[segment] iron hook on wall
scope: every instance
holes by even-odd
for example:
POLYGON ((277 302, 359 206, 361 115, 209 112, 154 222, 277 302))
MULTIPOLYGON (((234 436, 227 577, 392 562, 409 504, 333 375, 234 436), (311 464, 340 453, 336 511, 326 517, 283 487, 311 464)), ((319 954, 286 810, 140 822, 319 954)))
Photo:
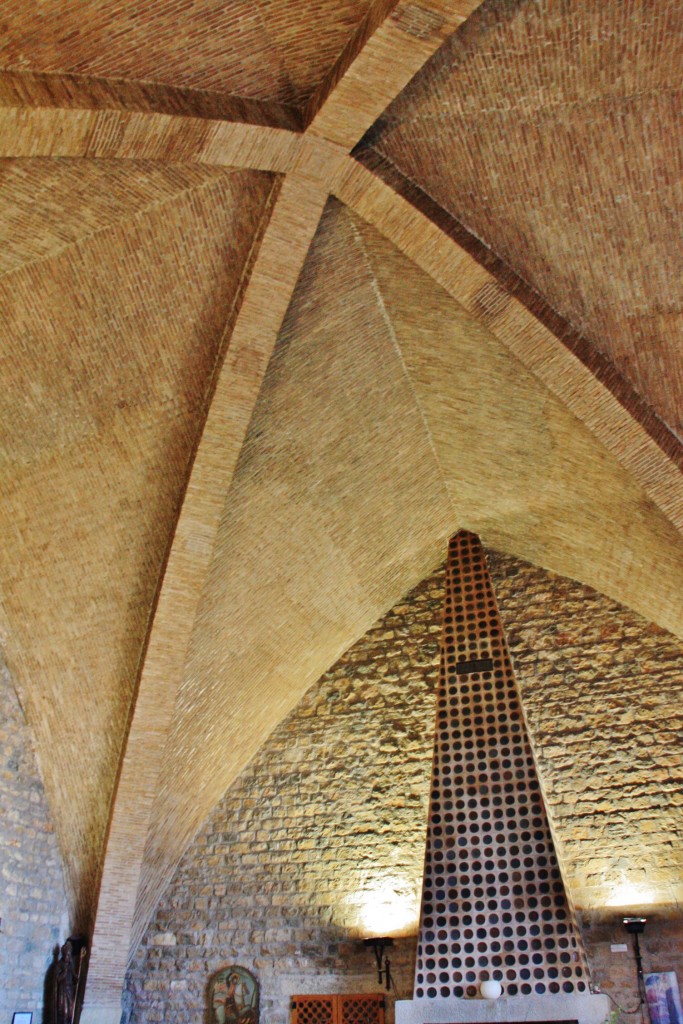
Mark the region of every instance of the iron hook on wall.
POLYGON ((378 981, 380 985, 384 982, 386 990, 389 991, 391 986, 390 961, 385 955, 385 950, 393 945, 393 939, 386 937, 372 937, 364 940, 364 945, 373 949, 377 965, 378 975, 378 981))

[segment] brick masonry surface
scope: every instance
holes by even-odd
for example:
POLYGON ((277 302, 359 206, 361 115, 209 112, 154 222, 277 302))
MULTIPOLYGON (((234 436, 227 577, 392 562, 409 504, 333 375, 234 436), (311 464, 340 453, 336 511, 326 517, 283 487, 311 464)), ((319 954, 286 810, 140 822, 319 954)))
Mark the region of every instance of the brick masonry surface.
POLYGON ((42 1020, 46 974, 52 962, 54 949, 67 934, 68 920, 61 863, 27 725, 8 670, 0 658, 0 913, 2 920, 0 939, 0 1023, 9 1024, 15 1010, 33 1011, 35 1024, 42 1020))
MULTIPOLYGON (((362 918, 363 903, 372 897, 386 901, 388 887, 416 922, 423 861, 443 597, 443 569, 417 587, 358 642, 311 689, 213 811, 183 859, 130 968, 124 1000, 125 1021, 205 1024, 211 975, 230 963, 242 964, 261 980, 261 1024, 285 1024, 289 994, 378 990, 373 961, 358 939, 370 930, 362 918)), ((683 714, 680 645, 666 633, 589 588, 506 556, 491 554, 492 576, 518 677, 535 753, 572 898, 583 910, 581 917, 593 981, 628 1011, 636 1008, 635 965, 618 909, 601 911, 623 877, 656 886, 659 904, 674 904, 681 873, 681 729, 683 714), (612 952, 611 944, 628 942, 628 952, 612 952)), ((683 927, 679 910, 659 905, 642 940, 646 970, 678 969, 683 983, 683 927)), ((407 937, 393 946, 392 969, 399 998, 411 998, 416 939, 407 937)))

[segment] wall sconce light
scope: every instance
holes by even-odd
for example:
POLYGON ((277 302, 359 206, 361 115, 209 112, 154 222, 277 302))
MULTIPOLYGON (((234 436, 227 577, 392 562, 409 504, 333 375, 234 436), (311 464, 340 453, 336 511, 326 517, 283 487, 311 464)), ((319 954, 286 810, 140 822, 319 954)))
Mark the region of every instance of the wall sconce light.
POLYGON ((380 986, 384 980, 386 990, 389 991, 391 986, 390 963, 389 959, 385 955, 385 949, 393 946, 393 939, 386 937, 372 937, 364 940, 364 945, 373 949, 377 965, 378 975, 378 981, 380 986))
POLYGON ((628 933, 634 935, 634 949, 637 972, 637 984, 639 997, 641 1005, 645 1003, 646 997, 642 965, 642 959, 639 942, 639 935, 643 933, 646 925, 646 918, 640 917, 624 917, 623 923, 628 933))

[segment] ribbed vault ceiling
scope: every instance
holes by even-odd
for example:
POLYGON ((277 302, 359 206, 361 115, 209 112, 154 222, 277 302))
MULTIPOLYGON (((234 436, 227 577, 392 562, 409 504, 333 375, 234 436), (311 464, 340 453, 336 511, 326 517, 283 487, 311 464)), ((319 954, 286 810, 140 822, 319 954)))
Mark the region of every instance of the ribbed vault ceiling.
POLYGON ((184 848, 210 809, 306 688, 387 609, 442 560, 448 535, 463 526, 481 534, 485 543, 584 582, 683 636, 680 588, 683 566, 681 452, 680 262, 673 226, 680 215, 681 156, 674 127, 681 35, 674 4, 567 4, 462 0, 302 3, 100 5, 52 0, 35 8, 0 2, 0 113, 0 250, 2 467, 1 634, 30 721, 65 864, 74 925, 96 930, 88 991, 114 1018, 125 964, 184 848))

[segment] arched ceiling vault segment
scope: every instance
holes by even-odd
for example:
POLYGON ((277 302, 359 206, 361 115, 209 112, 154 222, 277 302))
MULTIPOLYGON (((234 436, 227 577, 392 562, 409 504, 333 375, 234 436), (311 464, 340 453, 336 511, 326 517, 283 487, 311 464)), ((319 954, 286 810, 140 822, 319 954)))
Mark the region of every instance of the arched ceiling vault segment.
POLYGON ((495 336, 365 222, 334 201, 328 205, 306 261, 264 381, 224 510, 167 742, 145 851, 134 936, 140 937, 179 856, 207 812, 278 720, 346 646, 348 636, 360 636, 437 558, 447 536, 463 521, 497 548, 512 548, 639 605, 645 589, 650 615, 654 608, 680 631, 674 584, 683 574, 683 548, 678 535, 619 464, 495 336), (650 564, 657 559, 662 570, 653 580, 650 564))
MULTIPOLYGON (((518 300, 502 293, 495 279, 460 246, 417 209, 350 157, 340 161, 336 147, 329 162, 322 141, 316 168, 326 182, 325 187, 371 223, 470 310, 485 318, 525 365, 538 375, 633 473, 677 529, 683 529, 683 488, 679 466, 683 461, 682 451, 664 453, 626 408, 541 321, 528 312, 518 300)), ((176 161, 289 173, 295 165, 300 148, 310 145, 310 138, 285 131, 238 123, 212 122, 155 114, 100 111, 0 108, 0 158, 49 156, 176 161)))
POLYGON ((657 443, 616 398, 560 340, 516 298, 503 290, 492 275, 423 215, 376 177, 357 163, 349 161, 335 187, 335 194, 388 238, 493 332, 527 368, 533 372, 600 440, 640 482, 653 500, 678 530, 683 530, 683 492, 680 457, 676 460, 666 455, 657 443))
MULTIPOLYGON (((683 635, 683 624, 665 586, 681 568, 683 488, 675 457, 661 449, 645 428, 559 339, 467 252, 348 154, 384 109, 477 3, 402 0, 356 8, 355 28, 334 67, 305 95, 307 131, 294 133, 286 74, 282 94, 211 108, 215 100, 161 86, 146 90, 133 80, 112 90, 106 82, 74 80, 70 71, 46 81, 37 70, 31 80, 10 69, 1 83, 0 156, 142 160, 249 168, 285 175, 246 288, 196 453, 151 626, 111 819, 101 884, 84 1020, 116 1021, 127 956, 196 823, 186 819, 170 844, 164 836, 174 763, 182 774, 191 762, 184 716, 194 713, 192 687, 208 685, 202 659, 218 657, 222 700, 237 683, 221 659, 208 609, 228 565, 247 592, 268 564, 245 559, 220 524, 237 523, 256 551, 269 543, 266 528, 241 516, 239 497, 247 484, 234 475, 239 459, 259 461, 257 447, 242 449, 260 394, 267 403, 264 376, 328 195, 337 196, 360 220, 336 214, 368 260, 360 291, 375 296, 379 346, 397 375, 381 399, 402 388, 434 489, 432 519, 405 542, 394 563, 386 538, 378 547, 378 562, 360 572, 348 555, 346 611, 331 600, 323 578, 316 582, 329 603, 314 656, 306 663, 279 669, 281 689, 251 705, 253 727, 235 745, 235 761, 214 784, 223 788, 301 691, 291 684, 310 682, 367 626, 440 558, 441 540, 461 525, 487 532, 487 521, 458 497, 458 464, 442 422, 454 397, 440 392, 410 341, 409 318, 398 316, 398 298, 389 299, 369 252, 383 248, 366 235, 370 225, 441 287, 506 359, 518 360, 555 398, 548 400, 559 437, 577 434, 577 452, 591 451, 635 518, 626 546, 632 559, 641 540, 650 558, 660 558, 664 581, 641 575, 642 592, 631 589, 612 540, 597 561, 591 582, 683 635), (211 112, 259 122, 205 120, 211 112), (75 100, 101 109, 71 109, 75 100)), ((583 540, 609 532, 607 499, 584 503, 572 533, 564 502, 556 535, 533 550, 521 543, 530 521, 490 536, 511 551, 580 576, 576 553, 583 540)), ((314 536, 322 557, 335 551, 336 528, 327 524, 314 536)), ((302 629, 315 607, 292 593, 289 611, 302 629)), ((305 538, 292 529, 281 552, 304 554, 305 538)), ((247 693, 258 679, 267 690, 266 662, 242 680, 247 693)), ((311 480, 292 503, 292 512, 315 489, 311 480)), ((277 494, 263 493, 264 507, 277 512, 277 494)), ((198 801, 202 817, 219 790, 198 801)), ((179 783, 186 794, 193 783, 191 770, 179 783)), ((575 473, 583 471, 578 454, 571 464, 575 473)), ((441 352, 446 366, 451 353, 447 342, 441 352)), ((425 510, 405 523, 412 529, 425 510)), ((259 488, 258 472, 247 486, 259 488)), ((287 580, 273 572, 274 584, 287 580)))
POLYGON ((5 621, 3 644, 14 668, 34 735, 62 853, 73 928, 89 929, 98 865, 139 662, 159 576, 184 489, 188 465, 211 390, 212 376, 224 353, 223 339, 239 301, 252 251, 267 221, 270 194, 277 185, 269 174, 156 163, 21 160, 1 165, 0 216, 5 234, 0 262, 0 305, 4 348, 0 364, 3 434, 0 481, 0 573, 5 621), (49 214, 59 208, 59 222, 49 214))

